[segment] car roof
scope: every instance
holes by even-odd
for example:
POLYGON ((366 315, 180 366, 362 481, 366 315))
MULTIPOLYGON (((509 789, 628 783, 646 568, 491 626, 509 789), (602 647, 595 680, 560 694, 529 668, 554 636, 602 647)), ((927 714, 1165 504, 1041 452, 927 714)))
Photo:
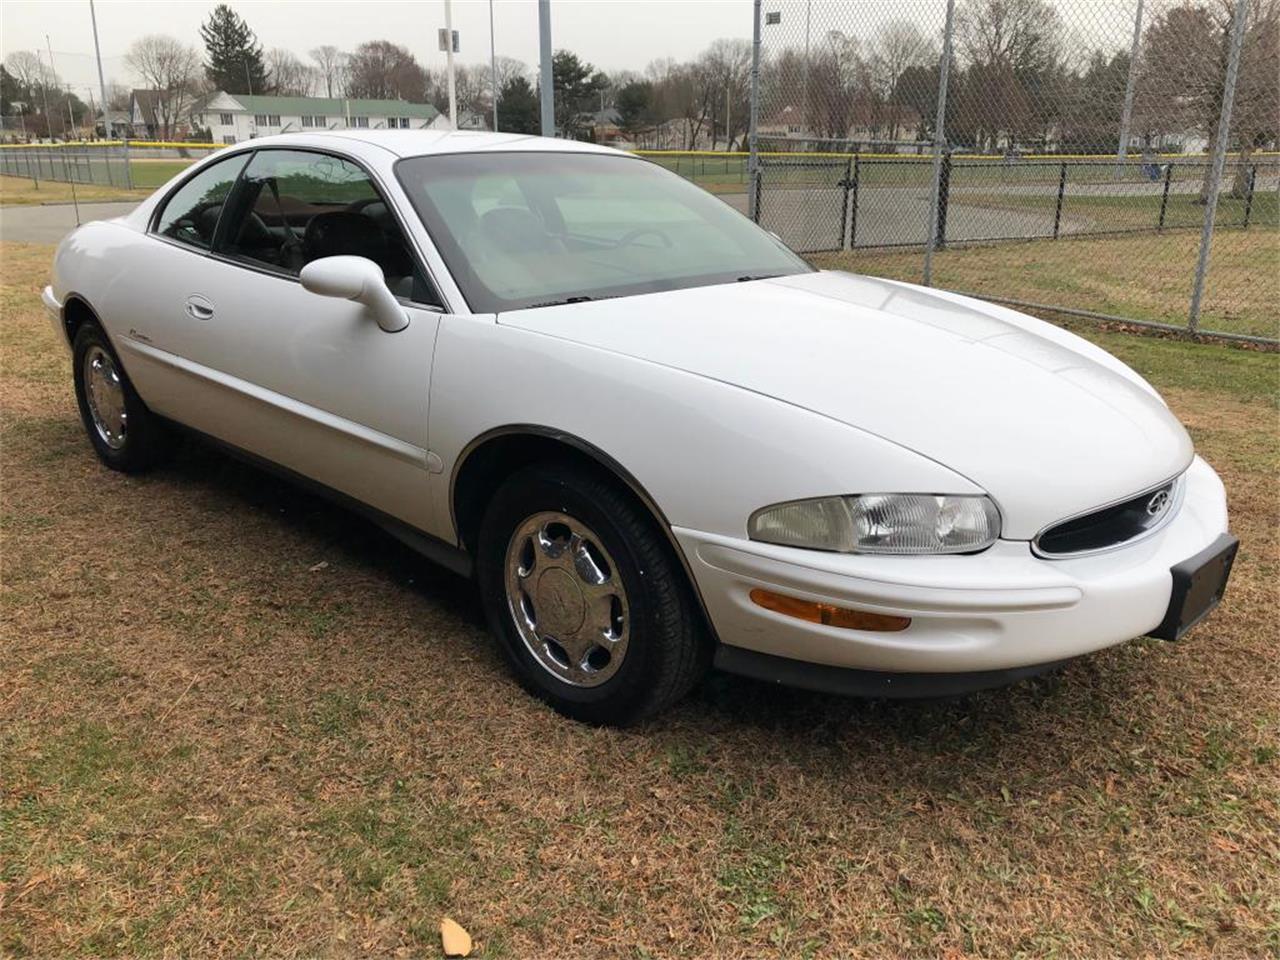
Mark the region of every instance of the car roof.
POLYGON ((329 146, 360 154, 387 152, 399 157, 496 151, 567 152, 622 153, 611 148, 571 140, 547 138, 514 133, 438 130, 378 130, 344 129, 339 130, 269 136, 245 142, 242 146, 329 146))

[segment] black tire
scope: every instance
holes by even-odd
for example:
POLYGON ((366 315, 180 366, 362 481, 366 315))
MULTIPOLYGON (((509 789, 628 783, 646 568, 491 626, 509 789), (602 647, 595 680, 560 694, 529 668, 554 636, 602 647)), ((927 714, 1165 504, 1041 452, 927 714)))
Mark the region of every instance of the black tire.
POLYGON ((625 491, 607 477, 569 464, 550 463, 531 466, 510 477, 496 492, 485 513, 480 530, 477 554, 477 576, 488 624, 522 684, 562 714, 591 724, 622 726, 650 717, 684 697, 710 668, 710 644, 685 573, 652 517, 625 491), (628 599, 630 636, 622 662, 610 678, 598 686, 580 687, 559 678, 539 663, 520 636, 507 596, 505 563, 512 537, 527 519, 545 511, 556 511, 580 521, 592 530, 615 563, 628 599))
POLYGON ((171 453, 174 441, 167 426, 146 407, 129 380, 117 355, 101 327, 96 322, 84 322, 77 331, 72 344, 74 385, 80 414, 84 428, 99 459, 109 468, 126 473, 137 473, 149 470, 161 462, 171 453), (99 433, 90 409, 85 378, 85 359, 95 348, 109 356, 120 382, 127 425, 121 446, 113 447, 99 433))

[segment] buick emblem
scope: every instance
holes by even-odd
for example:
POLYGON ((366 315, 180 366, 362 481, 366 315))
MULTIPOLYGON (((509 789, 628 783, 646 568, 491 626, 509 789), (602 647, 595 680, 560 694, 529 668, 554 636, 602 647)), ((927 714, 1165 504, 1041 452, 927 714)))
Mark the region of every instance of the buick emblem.
POLYGON ((1149 516, 1153 518, 1159 517, 1168 509, 1170 501, 1170 492, 1166 489, 1161 489, 1151 496, 1146 505, 1146 511, 1149 516))

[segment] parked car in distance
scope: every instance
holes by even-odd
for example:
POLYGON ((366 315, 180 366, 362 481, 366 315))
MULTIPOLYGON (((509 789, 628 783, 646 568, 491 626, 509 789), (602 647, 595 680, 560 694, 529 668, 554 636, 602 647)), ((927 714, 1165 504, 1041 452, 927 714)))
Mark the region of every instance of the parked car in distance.
POLYGON ((1154 389, 1117 359, 1067 331, 999 306, 905 283, 814 269, 722 201, 650 162, 598 146, 503 134, 354 131, 263 138, 222 150, 170 182, 124 218, 81 226, 60 245, 43 302, 73 357, 74 385, 88 439, 106 466, 131 473, 161 462, 179 426, 310 485, 363 512, 429 557, 476 580, 492 632, 524 685, 566 714, 594 723, 630 723, 678 701, 711 666, 810 689, 890 696, 953 694, 998 685, 1142 634, 1176 639, 1219 603, 1235 552, 1222 484, 1154 389))

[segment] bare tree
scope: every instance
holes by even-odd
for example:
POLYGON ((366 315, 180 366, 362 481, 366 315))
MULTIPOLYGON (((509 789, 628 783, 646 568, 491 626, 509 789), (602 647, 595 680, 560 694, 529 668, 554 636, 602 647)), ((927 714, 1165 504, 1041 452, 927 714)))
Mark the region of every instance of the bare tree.
MULTIPOLYGON (((1215 150, 1224 89, 1234 4, 1228 0, 1215 0, 1211 3, 1183 4, 1160 13, 1144 31, 1134 116, 1145 137, 1153 141, 1170 134, 1198 134, 1206 140, 1208 153, 1215 150)), ((1246 22, 1230 134, 1245 158, 1259 145, 1275 138, 1280 131, 1280 0, 1252 0, 1246 7, 1246 22)), ((1248 165, 1242 162, 1237 168, 1233 193, 1247 191, 1248 165)), ((1201 201, 1208 200, 1208 167, 1201 188, 1201 201)))
POLYGON ((428 80, 427 74, 407 49, 388 41, 372 41, 361 44, 349 58, 345 90, 347 96, 355 97, 400 99, 418 103, 425 102, 428 80))
POLYGON ((292 96, 303 97, 311 95, 316 78, 312 68, 305 64, 289 50, 277 47, 268 51, 264 59, 268 72, 272 92, 279 96, 292 96))
POLYGON ((746 129, 749 118, 749 84, 752 52, 750 41, 734 39, 718 39, 699 57, 700 73, 700 93, 706 100, 711 123, 712 145, 714 149, 717 126, 725 131, 726 149, 732 142, 735 130, 746 129))
POLYGON ((929 40, 916 24, 905 20, 893 20, 884 25, 876 35, 868 65, 868 73, 877 108, 882 115, 889 141, 897 141, 904 107, 894 98, 901 78, 909 68, 928 65, 937 60, 937 54, 929 40))
POLYGON ((195 96, 196 80, 201 69, 201 58, 195 49, 167 35, 154 34, 144 36, 132 44, 125 56, 126 64, 139 78, 145 88, 157 92, 154 101, 155 118, 159 135, 166 140, 173 136, 179 121, 188 115, 195 96))
POLYGON ((1055 119, 1053 98, 1044 96, 1046 81, 1060 68, 1063 55, 1063 31, 1061 17, 1046 0, 966 0, 956 11, 955 31, 958 49, 967 69, 961 97, 962 122, 988 150, 997 147, 1002 137, 1011 145, 1034 125, 1049 126, 1055 119))
POLYGON ((309 50, 309 55, 314 62, 319 75, 319 86, 324 90, 327 97, 332 98, 342 93, 345 84, 349 55, 333 45, 323 45, 309 50))
POLYGON ((20 87, 34 90, 48 86, 55 86, 58 82, 56 76, 36 52, 21 50, 11 53, 4 61, 4 65, 9 74, 14 77, 20 87))

